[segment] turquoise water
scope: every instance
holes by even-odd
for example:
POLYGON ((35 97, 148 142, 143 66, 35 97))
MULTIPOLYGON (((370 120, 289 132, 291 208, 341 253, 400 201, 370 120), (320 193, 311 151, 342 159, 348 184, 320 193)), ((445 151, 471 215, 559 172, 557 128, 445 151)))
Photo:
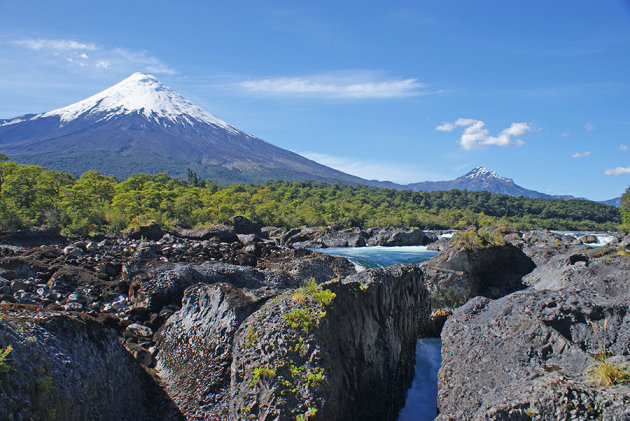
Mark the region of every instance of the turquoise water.
MULTIPOLYGON (((441 361, 441 342, 439 338, 422 338, 417 341, 415 371, 413 383, 407 394, 405 407, 400 412, 398 421, 422 421, 433 420, 437 415, 437 376, 441 361)), ((423 246, 395 247, 375 247, 360 247, 356 248, 344 247, 321 249, 316 249, 316 251, 332 255, 346 257, 355 264, 364 268, 384 267, 400 263, 407 264, 424 262, 437 254, 437 252, 428 250, 423 246)))
POLYGON ((315 251, 336 256, 342 256, 347 258, 355 264, 365 268, 387 267, 396 264, 416 264, 424 262, 437 254, 438 252, 427 250, 426 246, 408 246, 394 247, 372 246, 370 247, 335 247, 320 249, 314 249, 315 251))

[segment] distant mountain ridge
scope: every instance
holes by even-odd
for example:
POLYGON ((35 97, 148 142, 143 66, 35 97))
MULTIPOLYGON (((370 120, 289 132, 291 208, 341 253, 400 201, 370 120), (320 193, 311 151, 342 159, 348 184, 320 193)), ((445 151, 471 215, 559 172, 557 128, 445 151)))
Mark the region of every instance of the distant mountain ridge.
POLYGON ((486 191, 499 194, 506 194, 512 196, 523 196, 533 198, 551 199, 553 196, 524 188, 515 184, 512 179, 500 176, 496 172, 488 170, 484 167, 477 167, 465 174, 453 180, 443 181, 428 181, 409 184, 406 186, 415 191, 428 191, 449 190, 453 189, 475 191, 486 191))
MULTIPOLYGON (((77 103, 41 114, 29 114, 10 119, 0 119, 0 150, 18 162, 45 166, 55 170, 71 173, 77 176, 88 170, 94 170, 123 179, 138 173, 154 174, 164 172, 174 177, 184 178, 189 168, 201 178, 211 179, 221 184, 244 183, 261 183, 271 179, 304 180, 332 183, 340 182, 351 185, 364 184, 372 187, 431 191, 455 189, 496 193, 545 199, 572 199, 572 196, 554 196, 521 187, 513 181, 483 167, 477 167, 461 177, 446 181, 428 181, 403 185, 385 181, 363 179, 323 165, 243 132, 197 106, 149 74, 135 73, 119 83, 77 103)), ((620 197, 603 203, 619 206, 620 197)))

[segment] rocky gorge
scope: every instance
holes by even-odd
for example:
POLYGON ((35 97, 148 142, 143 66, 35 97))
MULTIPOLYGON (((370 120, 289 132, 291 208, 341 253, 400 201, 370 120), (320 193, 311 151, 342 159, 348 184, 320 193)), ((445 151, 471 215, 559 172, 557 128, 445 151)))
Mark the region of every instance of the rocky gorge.
POLYGON ((284 232, 237 217, 229 225, 192 230, 166 231, 154 224, 138 228, 121 237, 68 238, 53 230, 0 233, 0 351, 7 350, 0 373, 0 419, 220 419, 303 420, 396 419, 413 376, 416 338, 441 334, 444 345, 438 403, 441 419, 553 419, 625 416, 629 393, 624 384, 602 390, 583 376, 595 361, 596 339, 588 322, 608 323, 607 349, 619 365, 628 363, 628 257, 620 254, 628 247, 627 238, 598 249, 586 249, 571 237, 545 232, 507 233, 504 243, 472 250, 441 239, 440 253, 427 263, 357 271, 350 261, 302 248, 377 245, 437 244, 437 233, 389 228, 359 229, 305 228, 284 232))

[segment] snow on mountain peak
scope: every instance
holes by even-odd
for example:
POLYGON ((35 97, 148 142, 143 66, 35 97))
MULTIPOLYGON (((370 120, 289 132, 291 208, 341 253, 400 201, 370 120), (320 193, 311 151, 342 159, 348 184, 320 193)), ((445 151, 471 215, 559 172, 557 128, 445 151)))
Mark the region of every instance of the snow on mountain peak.
POLYGON ((197 106, 167 86, 161 83, 158 78, 149 74, 136 72, 115 85, 79 102, 36 116, 40 117, 59 116, 62 124, 67 123, 81 116, 94 117, 97 121, 110 119, 118 116, 135 113, 143 115, 148 119, 164 125, 168 122, 179 124, 193 124, 197 121, 217 126, 232 132, 238 132, 233 127, 197 106))
POLYGON ((484 167, 477 167, 472 170, 460 178, 470 179, 493 178, 504 181, 511 181, 511 179, 499 176, 495 171, 491 171, 484 167))

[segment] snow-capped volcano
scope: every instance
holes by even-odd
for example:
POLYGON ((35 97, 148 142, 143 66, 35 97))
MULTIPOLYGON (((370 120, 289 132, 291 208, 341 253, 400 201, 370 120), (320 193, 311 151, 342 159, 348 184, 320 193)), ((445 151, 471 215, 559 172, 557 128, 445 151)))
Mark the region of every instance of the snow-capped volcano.
POLYGON ((499 176, 495 171, 491 171, 484 167, 477 167, 472 170, 466 174, 457 179, 481 180, 485 180, 494 179, 506 182, 513 182, 513 180, 511 179, 499 176))
POLYGON ((407 187, 415 191, 428 191, 449 190, 453 189, 475 191, 485 191, 495 193, 505 194, 518 197, 522 196, 534 198, 544 198, 549 199, 554 197, 552 196, 524 188, 515 184, 512 179, 501 176, 494 171, 491 171, 484 167, 477 167, 465 174, 453 180, 443 181, 431 181, 409 184, 407 187))
POLYGON ((327 167, 240 131, 194 104, 150 74, 135 73, 120 82, 90 97, 70 105, 40 114, 31 114, 0 121, 0 150, 19 162, 38 164, 78 175, 87 170, 94 169, 123 178, 138 172, 154 173, 165 172, 178 177, 184 176, 189 167, 201 177, 213 179, 224 183, 237 182, 257 182, 277 178, 384 185, 369 181, 327 167))
POLYGON ((237 131, 233 127, 192 103, 181 95, 159 81, 155 76, 144 73, 135 73, 117 84, 86 99, 65 107, 35 116, 32 118, 42 118, 54 116, 59 116, 61 123, 65 124, 80 117, 87 118, 92 118, 96 121, 107 120, 125 115, 138 114, 163 125, 174 124, 195 124, 196 121, 214 125, 233 132, 237 131))

